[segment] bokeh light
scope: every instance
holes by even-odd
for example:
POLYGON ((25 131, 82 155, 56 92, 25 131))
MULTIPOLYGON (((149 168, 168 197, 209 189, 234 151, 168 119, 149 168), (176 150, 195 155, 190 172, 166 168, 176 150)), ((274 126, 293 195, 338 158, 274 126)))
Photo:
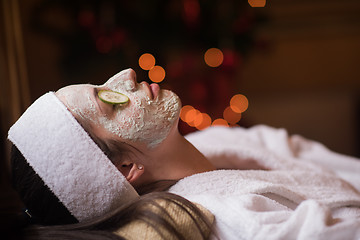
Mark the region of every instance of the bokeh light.
POLYGON ((186 112, 184 117, 184 121, 187 123, 193 122, 197 113, 198 110, 194 109, 196 108, 191 108, 193 109, 190 109, 186 112))
POLYGON ((199 123, 195 123, 195 127, 199 130, 203 130, 210 126, 211 124, 211 118, 208 114, 204 113, 199 114, 201 115, 201 122, 199 123))
POLYGON ((204 59, 206 64, 211 67, 217 67, 221 65, 222 63, 224 58, 223 54, 221 50, 217 48, 211 48, 207 50, 204 55, 204 59))
POLYGON ((193 127, 197 129, 198 130, 203 130, 210 126, 224 126, 228 127, 239 126, 237 123, 241 120, 242 114, 237 112, 234 112, 230 106, 226 107, 224 111, 223 112, 223 118, 219 118, 212 121, 212 119, 210 115, 206 113, 200 111, 194 107, 190 105, 185 105, 181 108, 180 113, 180 119, 191 127, 193 127))
POLYGON ((233 125, 240 121, 241 117, 241 113, 236 112, 235 113, 229 105, 227 108, 226 107, 223 113, 223 117, 229 124, 233 125))
POLYGON ((166 74, 164 68, 163 68, 160 66, 155 66, 149 70, 148 75, 150 80, 156 83, 158 83, 164 80, 166 74))
POLYGON ((248 0, 248 4, 249 3, 251 7, 265 7, 266 3, 266 0, 248 0))
POLYGON ((248 101, 247 97, 241 94, 237 94, 233 96, 230 101, 230 106, 233 111, 237 113, 241 113, 247 110, 248 106, 248 101))
POLYGON ((223 119, 219 118, 217 119, 216 119, 212 122, 212 126, 224 126, 229 127, 229 125, 227 121, 223 119))
POLYGON ((186 114, 191 110, 195 108, 194 107, 189 105, 186 105, 182 107, 180 113, 180 119, 185 122, 187 122, 186 114))
POLYGON ((139 58, 138 63, 139 61, 139 66, 144 70, 148 70, 152 69, 155 65, 155 58, 152 54, 148 53, 143 53, 139 58))
POLYGON ((198 130, 202 130, 210 126, 211 124, 212 119, 211 118, 207 113, 203 113, 198 110, 192 106, 190 105, 186 105, 181 108, 180 115, 180 119, 188 124, 189 126, 197 128, 198 130))
POLYGON ((199 110, 196 115, 193 122, 194 127, 197 127, 202 124, 203 120, 203 115, 199 110))
POLYGON ((190 110, 186 115, 187 124, 192 127, 195 127, 195 123, 200 120, 197 118, 201 118, 202 117, 198 115, 201 115, 201 112, 198 110, 194 108, 195 109, 190 110))

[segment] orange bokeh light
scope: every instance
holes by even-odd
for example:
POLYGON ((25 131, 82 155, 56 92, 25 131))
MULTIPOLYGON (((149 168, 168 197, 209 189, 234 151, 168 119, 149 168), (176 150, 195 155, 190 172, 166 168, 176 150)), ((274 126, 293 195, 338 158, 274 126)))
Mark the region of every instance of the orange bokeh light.
POLYGON ((149 70, 148 75, 150 80, 156 83, 158 83, 164 80, 166 74, 164 69, 160 66, 154 66, 153 68, 149 70))
POLYGON ((194 109, 195 108, 189 105, 186 105, 182 107, 180 113, 180 119, 185 122, 187 122, 186 115, 190 110, 194 109))
POLYGON ((233 96, 230 101, 230 106, 233 111, 237 113, 241 113, 247 110, 248 106, 248 101, 247 97, 241 94, 237 94, 233 96))
POLYGON ((181 120, 185 122, 190 126, 192 127, 196 127, 198 130, 202 130, 210 126, 211 124, 211 118, 208 114, 204 113, 201 112, 190 105, 186 105, 181 108, 180 115, 181 120))
POLYGON ((193 121, 195 119, 196 113, 197 110, 194 107, 193 109, 189 109, 185 114, 184 117, 184 121, 188 123, 193 121))
POLYGON ((215 119, 212 124, 212 126, 226 126, 228 127, 229 125, 227 121, 223 119, 219 118, 217 119, 215 119))
POLYGON ((203 118, 203 114, 201 112, 197 112, 199 113, 195 116, 195 118, 193 122, 194 127, 197 127, 202 124, 202 123, 204 119, 203 118))
POLYGON ((202 130, 210 126, 211 124, 211 118, 208 114, 204 113, 199 114, 201 115, 201 119, 202 119, 201 123, 195 125, 195 126, 198 130, 202 130))
POLYGON ((266 0, 248 0, 248 4, 249 3, 251 7, 265 7, 266 3, 266 0))
POLYGON ((199 110, 195 109, 194 110, 190 110, 188 113, 187 115, 186 113, 187 124, 189 124, 189 126, 194 127, 201 122, 202 118, 201 113, 199 110))
POLYGON ((234 124, 235 124, 240 121, 241 117, 241 113, 236 112, 235 113, 229 105, 224 111, 223 114, 224 119, 229 123, 233 125, 234 124))
POLYGON ((139 62, 139 66, 144 70, 148 70, 152 69, 155 65, 155 59, 153 55, 149 53, 146 53, 141 55, 138 61, 139 62))
POLYGON ((196 122, 199 121, 199 116, 197 116, 201 114, 201 112, 200 111, 194 108, 194 109, 188 111, 188 113, 186 115, 187 124, 192 127, 195 127, 196 122))
POLYGON ((223 54, 221 50, 217 48, 211 48, 207 50, 204 55, 204 59, 206 64, 211 67, 217 67, 221 65, 222 63, 224 58, 223 54))

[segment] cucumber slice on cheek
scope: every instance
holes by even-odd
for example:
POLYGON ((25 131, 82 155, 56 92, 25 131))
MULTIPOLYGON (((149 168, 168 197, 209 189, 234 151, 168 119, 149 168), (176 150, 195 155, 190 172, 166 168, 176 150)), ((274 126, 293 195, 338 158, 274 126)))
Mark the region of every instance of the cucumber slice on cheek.
POLYGON ((128 102, 129 100, 129 98, 125 95, 121 93, 109 90, 102 90, 98 92, 98 96, 100 100, 106 103, 115 105, 116 104, 124 104, 128 102))

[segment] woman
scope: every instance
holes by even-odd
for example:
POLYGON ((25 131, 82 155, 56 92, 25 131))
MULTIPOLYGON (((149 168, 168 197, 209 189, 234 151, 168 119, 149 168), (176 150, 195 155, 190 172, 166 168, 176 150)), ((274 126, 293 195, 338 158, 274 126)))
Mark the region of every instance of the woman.
MULTIPOLYGON (((176 180, 189 175, 215 169, 204 156, 181 136, 176 128, 180 106, 180 102, 177 96, 168 90, 160 90, 157 85, 151 87, 144 82, 140 84, 136 83, 134 70, 129 69, 121 72, 110 79, 103 86, 85 85, 73 85, 61 89, 55 94, 51 92, 44 95, 35 102, 9 130, 9 139, 20 151, 30 165, 46 184, 78 220, 88 219, 108 211, 114 204, 119 205, 135 199, 139 196, 133 187, 137 188, 159 180, 176 180), (127 104, 115 105, 101 101, 97 93, 102 90, 110 90, 126 94, 130 100, 127 104)), ((15 168, 14 176, 19 171, 15 168)))
MULTIPOLYGON (((143 186, 152 181, 148 173, 147 180, 139 182, 137 177, 142 176, 148 164, 143 164, 142 160, 149 156, 144 154, 148 150, 154 153, 165 139, 169 133, 178 116, 179 106, 178 97, 169 91, 163 91, 162 95, 153 100, 149 86, 143 83, 139 85, 135 82, 135 76, 133 70, 125 70, 116 75, 102 86, 83 85, 67 87, 58 91, 56 95, 50 92, 38 99, 9 130, 9 139, 13 142, 12 159, 14 186, 20 194, 27 208, 26 213, 33 223, 49 225, 90 221, 124 206, 134 202, 137 206, 143 201, 130 183, 143 186), (104 89, 125 93, 130 97, 130 102, 121 106, 116 106, 100 101, 96 93, 104 89), (167 120, 158 119, 166 127, 154 129, 155 123, 148 119, 149 112, 144 112, 144 104, 167 120), (121 129, 109 120, 114 117, 115 109, 120 113, 115 118, 124 122, 121 129), (137 133, 139 127, 143 130, 143 134, 137 133), (90 136, 84 129, 89 129, 90 136), (96 108, 101 111, 96 113, 96 108)), ((191 217, 203 237, 204 228, 200 228, 199 221, 207 222, 206 218, 197 212, 192 211, 191 217)), ((165 195, 167 200, 174 199, 181 204, 183 211, 187 208, 196 209, 187 201, 178 197, 165 195)), ((192 171, 199 171, 207 166, 199 166, 196 170, 188 168, 192 171)), ((154 93, 160 94, 159 89, 155 87, 154 93)))
POLYGON ((65 105, 98 144, 111 158, 115 156, 116 165, 120 171, 135 188, 150 183, 160 180, 176 180, 197 173, 216 169, 207 159, 179 133, 177 126, 181 106, 180 99, 173 92, 166 90, 161 90, 157 84, 149 85, 145 82, 137 83, 135 71, 129 69, 123 71, 111 78, 103 86, 83 85, 75 85, 66 87, 57 91, 56 95, 65 105), (126 104, 120 105, 114 105, 101 101, 97 93, 102 90, 110 90, 122 93, 129 97, 130 101, 126 104))
MULTIPOLYGON (((334 230, 342 227, 352 229, 350 237, 357 236, 360 222, 359 217, 360 195, 352 186, 340 179, 331 170, 326 170, 319 158, 304 158, 305 162, 298 161, 297 157, 307 152, 304 141, 289 141, 283 132, 260 126, 249 130, 239 129, 226 130, 221 128, 212 128, 207 131, 187 137, 192 143, 178 133, 177 126, 180 104, 178 97, 171 92, 159 89, 158 85, 137 84, 134 71, 130 69, 121 72, 113 77, 102 86, 84 85, 69 86, 47 95, 37 105, 42 106, 23 115, 32 117, 21 119, 9 134, 10 139, 17 147, 26 148, 31 141, 35 144, 22 152, 28 162, 31 157, 24 154, 37 149, 35 159, 45 158, 46 167, 43 172, 35 167, 42 164, 33 164, 36 173, 40 175, 70 213, 80 221, 101 215, 114 209, 114 204, 122 205, 136 199, 133 187, 138 191, 159 182, 172 182, 183 179, 169 190, 207 207, 216 217, 215 229, 221 238, 227 239, 282 238, 298 238, 302 236, 329 237, 334 230), (102 101, 98 94, 101 90, 111 90, 125 95, 131 100, 124 104, 113 104, 108 101, 102 101), (257 168, 273 170, 239 171, 214 171, 215 167, 248 169, 254 163, 257 168), (312 216, 305 214, 308 208, 313 208, 318 215, 313 225, 305 225, 312 216), (56 163, 52 167, 53 171, 49 171, 50 161, 46 161, 49 149, 52 153, 52 158, 61 158, 61 164, 56 163), (333 215, 326 215, 325 211, 334 211, 345 223, 336 226, 333 215), (26 130, 30 127, 29 122, 34 123, 31 128, 36 130, 25 134, 31 136, 31 140, 24 140, 23 130, 20 126, 24 125, 26 130), (58 107, 60 114, 53 116, 39 117, 39 112, 53 114, 58 107), (46 151, 38 147, 39 139, 46 139, 46 151), (350 211, 347 206, 357 208, 349 220, 345 212, 350 211), (101 166, 108 160, 100 153, 104 152, 114 165, 101 166), (39 132, 44 133, 43 124, 49 131, 40 137, 33 137, 39 132), (276 147, 277 138, 286 144, 276 147), (87 134, 79 134, 85 129, 92 138, 86 139, 87 134), (100 162, 92 165, 94 154, 100 162), (67 188, 69 177, 72 181, 71 188, 67 188), (320 224, 317 231, 310 226, 320 224), (68 128, 73 115, 76 119, 68 128), (76 159, 67 167, 69 159, 76 159), (314 185, 315 181, 316 191, 309 191, 314 185), (113 166, 123 173, 119 175, 113 166), (329 195, 317 195, 318 191, 329 195), (16 128, 21 129, 15 137, 16 128), (276 138, 270 139, 268 133, 276 138), (68 172, 65 179, 61 176, 68 172), (263 228, 261 224, 270 224, 263 228), (25 143, 19 143, 21 138, 25 143), (326 197, 333 194, 333 198, 326 197)), ((337 162, 344 159, 323 150, 337 162)), ((347 160, 358 169, 359 164, 352 160, 347 160)))

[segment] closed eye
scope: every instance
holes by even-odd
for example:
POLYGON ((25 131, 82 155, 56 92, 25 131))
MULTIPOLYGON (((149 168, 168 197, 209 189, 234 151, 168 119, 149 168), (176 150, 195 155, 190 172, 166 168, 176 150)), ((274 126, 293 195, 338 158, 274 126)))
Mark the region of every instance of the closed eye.
POLYGON ((96 105, 101 113, 104 115, 109 116, 111 116, 114 111, 116 107, 114 104, 112 104, 106 103, 101 100, 98 95, 99 90, 96 88, 93 89, 93 94, 95 99, 96 105))

